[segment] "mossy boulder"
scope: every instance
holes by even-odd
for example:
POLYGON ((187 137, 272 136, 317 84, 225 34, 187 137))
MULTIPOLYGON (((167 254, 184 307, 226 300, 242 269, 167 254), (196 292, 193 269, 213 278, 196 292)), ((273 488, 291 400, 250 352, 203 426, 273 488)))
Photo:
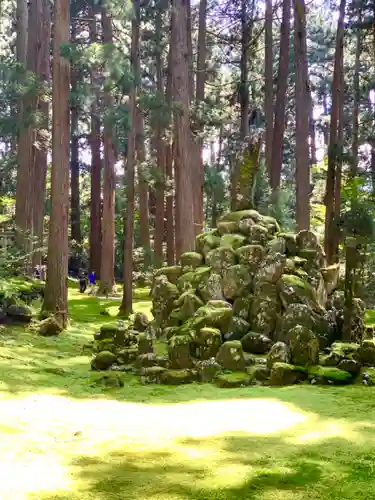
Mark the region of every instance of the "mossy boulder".
POLYGON ((305 366, 310 365, 315 365, 319 364, 319 342, 315 334, 311 330, 304 326, 300 325, 297 325, 289 331, 289 346, 291 354, 291 362, 295 365, 305 366))
POLYGON ((147 328, 148 327, 150 322, 146 313, 138 312, 134 314, 133 322, 134 326, 134 330, 138 331, 139 332, 144 332, 147 328))
POLYGON ((156 355, 153 353, 147 353, 139 355, 138 355, 136 361, 135 359, 134 367, 138 370, 142 370, 143 368, 155 366, 158 364, 156 355))
POLYGON ((352 375, 354 376, 358 375, 361 369, 361 363, 353 359, 343 359, 338 363, 337 368, 348 372, 352 375))
POLYGON ((278 237, 276 237, 267 242, 266 249, 270 254, 280 253, 279 254, 285 255, 286 251, 286 243, 284 238, 278 237))
POLYGON ((230 267, 223 272, 222 287, 223 294, 226 299, 233 300, 249 293, 252 281, 251 277, 248 270, 244 265, 239 264, 230 267))
POLYGON ((306 281, 295 275, 291 275, 283 274, 277 283, 281 300, 284 308, 287 309, 292 304, 304 304, 310 307, 312 310, 320 312, 322 309, 318 303, 315 289, 306 281))
POLYGON ((140 380, 142 384, 161 384, 162 374, 166 371, 166 367, 156 366, 151 366, 143 369, 141 375, 140 380))
POLYGON ((246 245, 237 249, 236 253, 239 263, 248 267, 251 274, 253 274, 257 269, 260 263, 264 259, 265 253, 265 249, 260 245, 246 245))
POLYGON ((202 254, 201 254, 197 252, 186 252, 184 253, 183 253, 180 260, 181 260, 181 265, 184 267, 189 267, 194 269, 202 265, 204 260, 202 254))
POLYGON ((270 370, 274 364, 278 362, 290 364, 291 360, 291 355, 289 347, 283 342, 276 342, 271 348, 268 354, 267 362, 267 366, 270 370))
POLYGON ((115 353, 116 349, 116 347, 112 339, 102 339, 104 340, 100 340, 95 343, 95 352, 109 351, 115 353))
POLYGON ((241 339, 241 343, 244 351, 249 353, 258 354, 265 354, 270 350, 272 343, 271 339, 265 335, 258 333, 250 331, 241 339))
POLYGON ((38 333, 42 336, 48 337, 51 336, 55 336, 62 332, 63 328, 61 324, 56 317, 52 316, 49 317, 40 322, 38 329, 38 333))
POLYGON ((251 329, 256 332, 260 333, 269 337, 272 338, 277 324, 279 309, 279 304, 273 300, 269 300, 255 295, 251 308, 250 319, 251 329))
POLYGON ((198 286, 198 292, 204 301, 215 300, 223 300, 224 298, 222 287, 222 276, 216 273, 211 273, 202 279, 198 286))
POLYGON ((233 317, 232 326, 232 331, 229 337, 232 340, 241 340, 250 329, 250 324, 245 320, 241 318, 237 317, 233 317))
POLYGON ((262 246, 266 245, 268 238, 268 228, 260 224, 255 224, 247 225, 245 220, 239 221, 239 230, 245 234, 246 234, 251 244, 258 244, 262 246))
POLYGON ((255 283, 266 282, 277 283, 282 276, 285 268, 286 260, 285 256, 278 253, 267 255, 265 259, 261 263, 255 275, 254 280, 255 283))
POLYGON ((225 370, 240 371, 245 371, 245 361, 241 342, 236 340, 224 342, 221 346, 216 356, 216 360, 225 370))
POLYGON ((183 293, 182 293, 180 297, 176 300, 174 304, 176 308, 174 312, 177 319, 182 323, 186 321, 191 317, 192 317, 197 310, 204 305, 203 301, 191 290, 189 290, 183 293))
POLYGON ((220 243, 220 236, 217 231, 213 230, 214 231, 204 232, 200 234, 196 237, 196 251, 206 256, 213 249, 219 247, 220 243))
POLYGON ((174 305, 174 301, 179 297, 179 292, 177 286, 169 282, 167 278, 163 275, 162 275, 155 278, 151 294, 153 301, 152 313, 154 317, 156 322, 161 326, 167 326, 166 323, 170 314, 173 309, 174 305))
POLYGON ((123 365, 127 365, 135 361, 140 354, 137 346, 132 346, 134 347, 126 347, 122 349, 117 352, 117 361, 118 363, 123 365))
POLYGON ((236 264, 236 256, 235 252, 232 247, 228 246, 224 247, 220 247, 213 250, 208 253, 206 257, 206 264, 211 267, 214 272, 220 274, 226 269, 236 264))
POLYGON ((124 327, 120 328, 118 324, 119 323, 109 323, 101 325, 100 330, 100 331, 95 334, 94 337, 95 340, 113 339, 114 335, 121 329, 125 331, 124 327))
POLYGON ((354 343, 338 342, 334 342, 330 348, 331 352, 335 354, 340 360, 345 358, 359 360, 360 358, 360 344, 354 343))
POLYGON ((375 340, 364 340, 358 350, 358 355, 359 359, 363 365, 370 366, 375 366, 375 340))
POLYGON ((197 362, 196 367, 198 374, 199 381, 204 382, 212 382, 216 376, 222 369, 220 365, 216 361, 214 357, 207 359, 197 362))
POLYGON ((318 248, 319 244, 318 236, 313 231, 307 230, 302 230, 297 234, 296 238, 296 242, 299 249, 311 249, 315 250, 318 248))
POLYGON ((335 367, 319 366, 311 366, 308 371, 309 379, 312 383, 325 384, 343 385, 353 382, 353 376, 349 372, 339 369, 335 367))
POLYGON ((92 369, 100 371, 101 370, 106 370, 112 366, 116 361, 116 355, 113 353, 109 351, 101 351, 92 359, 91 364, 92 369))
POLYGON ((168 385, 179 385, 192 383, 198 380, 198 375, 195 370, 183 369, 168 369, 161 372, 160 377, 160 383, 168 385))
POLYGON ((97 372, 99 373, 92 374, 90 378, 90 386, 96 386, 100 387, 104 389, 114 389, 123 387, 124 383, 120 373, 112 372, 107 372, 103 373, 97 372))
POLYGON ((12 304, 6 308, 6 312, 7 316, 13 320, 13 321, 21 323, 30 323, 31 320, 33 315, 32 310, 29 306, 20 304, 12 304))
POLYGON ((278 235, 279 237, 284 239, 286 247, 286 256, 291 257, 295 256, 297 253, 298 249, 296 237, 296 234, 292 233, 279 233, 278 235))
MULTIPOLYGON (((127 330, 125 329, 120 329, 114 334, 113 339, 113 344, 116 346, 120 346, 127 347, 129 346, 137 343, 138 339, 139 332, 136 330, 131 329, 127 330)), ((107 340, 109 339, 104 339, 107 340)))
POLYGON ((220 221, 233 221, 237 223, 244 219, 251 219, 255 222, 253 223, 260 222, 262 218, 261 214, 255 210, 251 209, 248 209, 244 210, 234 211, 224 215, 220 218, 220 221))
POLYGON ((211 327, 218 328, 223 334, 228 333, 232 331, 232 325, 233 313, 232 308, 229 303, 221 302, 209 301, 206 305, 198 309, 195 314, 193 319, 196 325, 199 325, 199 327, 211 327))
POLYGON ((233 373, 221 373, 217 375, 214 381, 215 385, 221 388, 231 388, 244 387, 250 385, 250 375, 246 372, 235 372, 233 373))
POLYGON ((217 230, 220 235, 235 233, 238 229, 238 225, 236 222, 232 221, 219 221, 217 224, 217 230))
POLYGON ((192 340, 190 336, 184 335, 176 335, 169 340, 168 349, 168 353, 171 369, 185 369, 193 367, 193 361, 191 357, 190 351, 190 347, 192 340))
POLYGON ((340 272, 340 265, 338 264, 334 264, 332 265, 321 269, 321 271, 324 281, 326 290, 328 295, 332 294, 332 293, 337 287, 339 282, 340 272))
POLYGON ((307 379, 307 370, 302 367, 297 366, 290 364, 282 362, 277 362, 272 365, 269 382, 270 386, 281 386, 292 385, 300 382, 307 379))
POLYGON ((177 284, 177 282, 182 273, 182 266, 178 265, 174 265, 176 266, 168 266, 162 267, 159 269, 155 271, 155 277, 158 277, 163 275, 167 277, 167 278, 170 283, 177 284))
POLYGON ((216 356, 219 350, 222 343, 221 338, 221 333, 219 329, 211 327, 202 327, 198 332, 196 336, 196 341, 198 345, 199 351, 199 357, 203 360, 207 360, 216 356))
POLYGON ((246 242, 246 238, 244 235, 240 234, 225 234, 221 236, 220 242, 220 246, 223 247, 230 247, 234 249, 237 249, 243 246, 246 242))
POLYGON ((154 353, 154 348, 153 339, 145 333, 141 333, 138 337, 138 355, 146 354, 150 353, 154 353))
POLYGON ((233 315, 242 319, 246 321, 249 321, 250 312, 252 301, 252 296, 249 295, 245 297, 240 297, 236 299, 233 303, 233 315))
POLYGON ((256 365, 249 366, 246 370, 250 377, 250 384, 253 385, 264 385, 268 382, 270 374, 270 370, 269 369, 266 365, 262 364, 254 364, 256 365))

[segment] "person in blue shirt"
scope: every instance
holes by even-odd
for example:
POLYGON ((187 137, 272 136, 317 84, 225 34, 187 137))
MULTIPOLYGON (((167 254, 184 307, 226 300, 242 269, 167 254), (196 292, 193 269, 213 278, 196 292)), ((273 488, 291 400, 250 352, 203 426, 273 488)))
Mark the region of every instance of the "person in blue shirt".
POLYGON ((89 275, 89 282, 90 286, 95 286, 96 284, 96 276, 95 271, 92 271, 89 275))

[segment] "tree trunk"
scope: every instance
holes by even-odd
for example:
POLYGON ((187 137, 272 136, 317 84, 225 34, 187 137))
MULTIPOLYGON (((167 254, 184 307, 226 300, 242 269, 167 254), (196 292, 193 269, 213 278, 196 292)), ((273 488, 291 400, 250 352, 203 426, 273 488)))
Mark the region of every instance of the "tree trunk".
POLYGON ((279 187, 280 189, 281 172, 283 160, 283 146, 285 126, 286 95, 289 71, 289 56, 290 34, 290 26, 291 4, 290 0, 283 0, 283 8, 280 39, 279 70, 278 68, 277 88, 274 123, 273 134, 272 157, 272 163, 270 179, 271 188, 276 202, 277 202, 279 187))
POLYGON ((305 0, 294 0, 294 41, 295 63, 295 91, 296 113, 296 203, 296 218, 298 231, 310 228, 310 179, 309 136, 309 113, 310 103, 307 54, 306 35, 306 15, 305 0))
POLYGON ((241 71, 240 80, 240 89, 239 96, 240 100, 241 126, 240 124, 241 139, 244 140, 248 134, 249 130, 249 93, 248 70, 250 35, 250 18, 247 7, 248 0, 241 0, 241 50, 240 73, 241 71))
MULTIPOLYGON (((362 30, 358 29, 357 33, 356 44, 356 48, 354 68, 354 79, 353 83, 354 97, 353 101, 352 134, 352 161, 351 165, 350 174, 353 178, 357 175, 358 167, 358 157, 359 135, 359 126, 358 122, 359 114, 360 88, 360 77, 359 73, 360 67, 360 59, 362 47, 362 30)), ((360 23, 362 18, 361 13, 361 9, 358 9, 358 22, 360 23)))
POLYGON ((186 34, 187 32, 187 56, 188 62, 189 80, 188 85, 190 102, 193 102, 194 98, 194 73, 193 58, 192 35, 192 27, 191 4, 191 0, 184 0, 185 6, 186 4, 187 20, 186 25, 187 29, 186 34))
MULTIPOLYGON (((33 266, 40 265, 42 261, 43 252, 36 249, 44 247, 44 223, 46 188, 46 179, 48 164, 48 155, 49 145, 46 139, 46 133, 49 127, 49 104, 47 100, 38 98, 38 108, 41 118, 41 129, 38 130, 38 138, 39 148, 34 148, 34 177, 33 228, 35 239, 35 251, 33 254, 33 266)), ((39 14, 41 19, 39 44, 40 48, 40 65, 37 64, 39 76, 44 85, 47 85, 50 79, 50 53, 51 31, 51 8, 49 0, 42 0, 42 6, 39 14)))
MULTIPOLYGON (((155 185, 155 225, 154 242, 155 262, 156 266, 162 266, 164 262, 163 246, 165 230, 164 221, 164 215, 165 211, 164 204, 164 192, 165 182, 166 154, 165 143, 163 139, 164 126, 158 117, 156 124, 155 137, 155 148, 158 171, 158 176, 155 185)), ((157 45, 156 58, 156 74, 157 92, 161 100, 164 94, 162 59, 161 57, 162 47, 162 10, 159 8, 156 15, 156 41, 157 45)))
MULTIPOLYGON (((198 120, 201 113, 200 108, 204 102, 205 96, 206 64, 206 28, 207 6, 207 0, 200 0, 199 13, 199 24, 198 41, 197 64, 196 89, 196 109, 198 120)), ((202 231, 204 219, 204 204, 203 200, 204 196, 204 167, 202 154, 203 146, 203 140, 202 136, 203 128, 198 122, 198 136, 196 142, 196 165, 197 169, 196 176, 196 185, 194 201, 195 203, 194 209, 195 217, 195 230, 197 234, 202 231)))
POLYGON ((145 147, 144 127, 142 111, 139 108, 136 113, 136 148, 138 171, 139 210, 140 218, 140 242, 144 252, 144 267, 147 271, 151 262, 151 255, 149 221, 149 198, 148 183, 144 175, 140 166, 144 163, 146 158, 145 147))
MULTIPOLYGON (((100 118, 98 112, 97 92, 96 91, 97 81, 95 73, 95 69, 92 69, 91 83, 94 88, 95 98, 91 108, 91 133, 90 137, 91 153, 91 181, 90 204, 90 233, 89 237, 90 257, 90 269, 95 272, 100 280, 101 254, 102 237, 101 232, 101 173, 102 169, 101 150, 100 118)), ((97 30, 95 16, 96 9, 90 6, 90 15, 93 19, 90 23, 90 39, 91 43, 97 43, 97 30)))
MULTIPOLYGON (((172 142, 172 138, 170 138, 166 147, 166 180, 170 186, 166 194, 166 213, 165 217, 166 221, 166 233, 167 255, 167 262, 169 266, 173 265, 175 262, 175 246, 174 201, 174 191, 171 186, 174 178, 173 173, 173 158, 174 154, 172 142)), ((168 67, 166 89, 166 104, 170 108, 172 104, 172 50, 173 44, 171 43, 169 48, 168 59, 168 67)))
POLYGON ((52 106, 53 111, 52 130, 52 167, 51 190, 51 213, 49 225, 48 260, 48 266, 47 279, 44 297, 43 310, 54 314, 65 328, 68 316, 67 287, 68 259, 68 221, 69 199, 69 89, 70 72, 69 62, 60 55, 60 45, 69 43, 69 0, 55 0, 55 6, 53 52, 53 83, 52 106))
POLYGON ((334 226, 335 185, 337 159, 338 157, 338 128, 340 109, 341 75, 343 60, 344 23, 346 0, 341 0, 336 39, 336 46, 332 87, 332 100, 328 160, 328 164, 325 199, 326 210, 325 223, 325 250, 328 264, 332 264, 334 260, 335 233, 334 226))
MULTIPOLYGON (((71 180, 71 239, 80 244, 82 240, 80 222, 80 191, 79 180, 80 176, 79 159, 78 121, 79 113, 78 106, 73 102, 71 109, 71 156, 70 160, 71 180)), ((79 79, 79 75, 76 68, 71 68, 71 78, 72 100, 76 99, 77 85, 79 79)), ((72 25, 72 43, 75 43, 75 29, 72 25)))
MULTIPOLYGON (((124 280, 122 302, 120 308, 121 314, 127 317, 132 313, 132 284, 133 262, 133 243, 134 221, 134 175, 135 153, 135 127, 131 127, 128 136, 127 167, 126 178, 127 184, 126 188, 127 198, 127 204, 124 233, 124 268, 123 272, 124 280)), ((139 77, 139 43, 140 21, 140 11, 139 0, 133 0, 134 14, 132 21, 131 63, 133 71, 134 82, 130 94, 130 111, 132 123, 135 124, 137 111, 136 105, 137 89, 139 77)))
POLYGON ((176 158, 178 167, 176 171, 176 256, 178 260, 182 253, 194 249, 195 241, 193 184, 193 174, 190 159, 190 149, 191 145, 189 107, 189 84, 187 30, 187 0, 172 0, 172 7, 174 11, 172 31, 172 38, 176 48, 173 52, 173 98, 179 109, 175 114, 175 128, 176 158))
MULTIPOLYGON (((115 281, 114 276, 115 235, 115 153, 112 139, 113 131, 109 119, 104 125, 104 172, 103 195, 103 210, 101 266, 100 275, 100 293, 107 295, 113 291, 115 281)), ((103 41, 106 44, 113 44, 112 29, 112 23, 106 8, 102 8, 102 19, 103 41)), ((105 94, 104 99, 105 109, 111 109, 112 105, 112 99, 109 93, 105 94)))
POLYGON ((265 29, 265 102, 264 106, 265 112, 265 119, 266 133, 265 131, 266 166, 269 178, 271 177, 272 153, 273 129, 273 48, 273 19, 272 0, 266 0, 265 29))

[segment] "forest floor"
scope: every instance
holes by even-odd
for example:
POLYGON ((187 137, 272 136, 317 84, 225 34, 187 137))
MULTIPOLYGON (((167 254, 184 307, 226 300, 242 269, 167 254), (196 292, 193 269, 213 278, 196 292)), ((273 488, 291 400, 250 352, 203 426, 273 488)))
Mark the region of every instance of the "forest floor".
MULTIPOLYGON (((0 334, 0 500, 246 500, 373 500, 375 488, 375 390, 360 386, 338 387, 299 386, 280 388, 219 389, 209 384, 174 387, 158 386, 142 386, 134 376, 128 375, 123 388, 104 392, 90 385, 89 354, 86 346, 99 325, 109 319, 99 314, 107 307, 113 315, 118 304, 85 296, 70 290, 71 327, 57 338, 42 338, 18 328, 4 329, 0 334)), ((147 293, 140 292, 135 310, 150 311, 147 293)))

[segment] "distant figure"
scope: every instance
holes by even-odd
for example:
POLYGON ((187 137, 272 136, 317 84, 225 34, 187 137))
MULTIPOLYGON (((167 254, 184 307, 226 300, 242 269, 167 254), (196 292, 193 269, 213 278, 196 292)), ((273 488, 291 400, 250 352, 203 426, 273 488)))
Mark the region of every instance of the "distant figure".
POLYGON ((35 265, 34 272, 34 278, 39 279, 41 279, 40 272, 40 267, 38 264, 36 267, 35 265))
POLYGON ((92 271, 89 276, 89 282, 90 286, 95 286, 96 284, 96 275, 95 271, 92 271))
POLYGON ((40 268, 40 280, 45 281, 46 281, 46 265, 41 265, 40 268))
POLYGON ((84 271, 81 271, 79 275, 79 283, 80 293, 84 293, 86 291, 87 285, 87 279, 85 274, 84 271))

